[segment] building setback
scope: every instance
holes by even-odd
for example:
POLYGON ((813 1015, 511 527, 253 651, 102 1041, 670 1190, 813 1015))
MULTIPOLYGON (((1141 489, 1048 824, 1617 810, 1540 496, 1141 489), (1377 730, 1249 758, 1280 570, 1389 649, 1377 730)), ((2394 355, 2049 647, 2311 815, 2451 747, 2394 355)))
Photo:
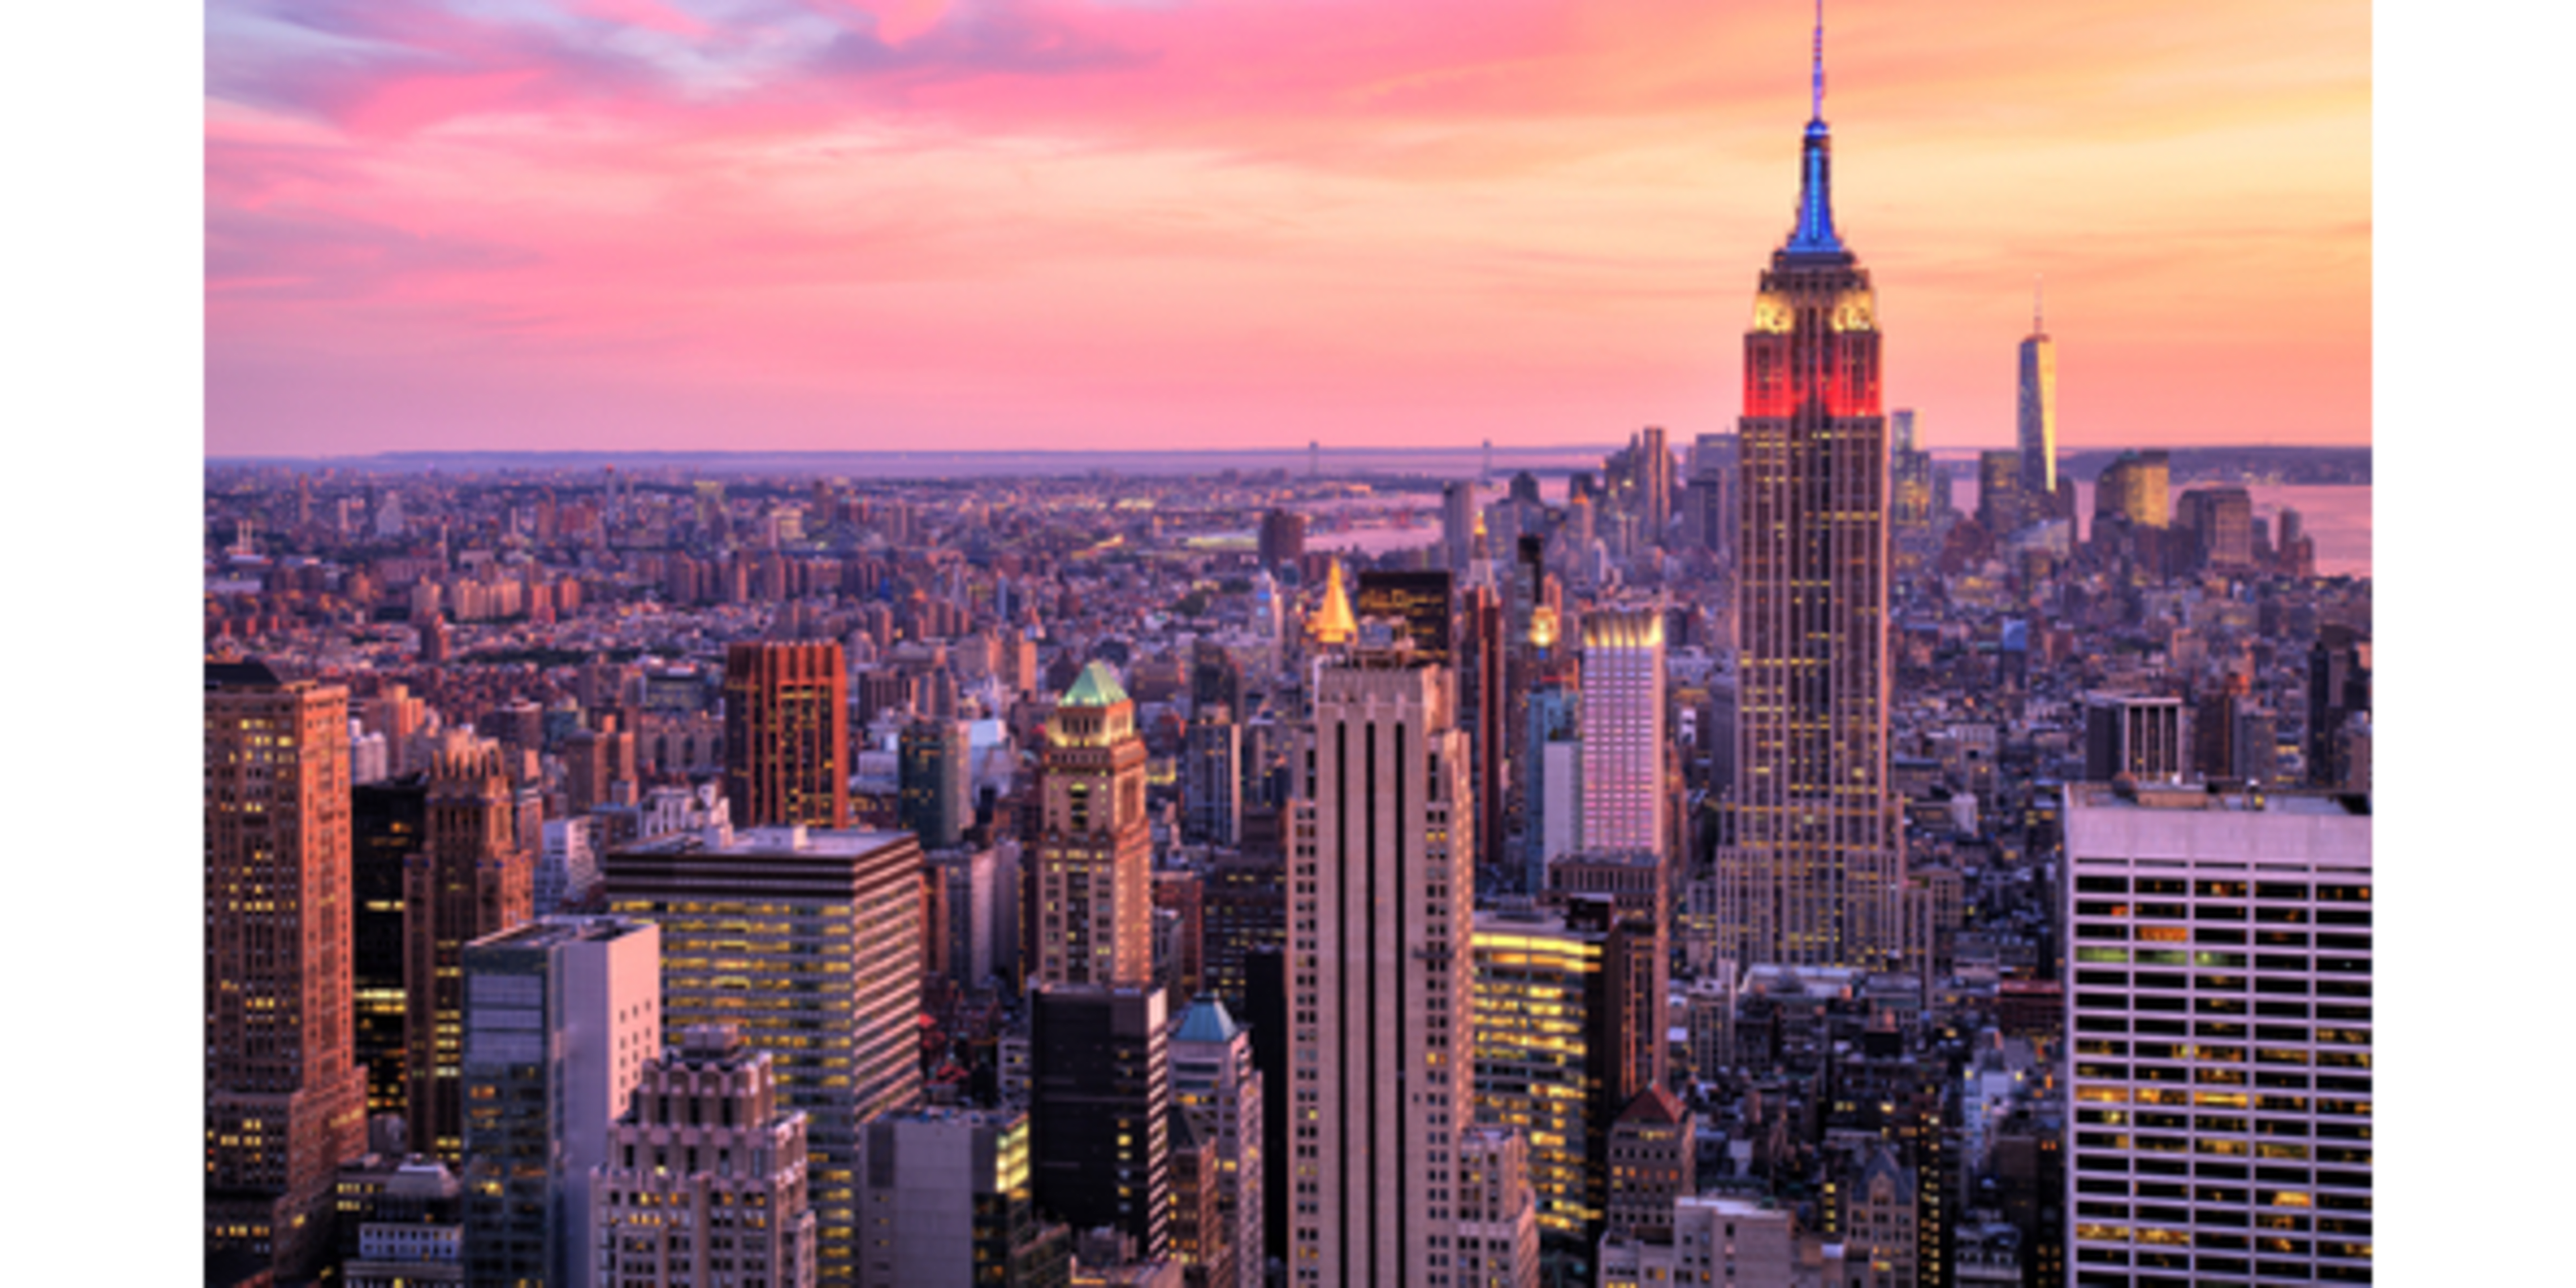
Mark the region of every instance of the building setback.
POLYGON ((749 1048, 735 1025, 699 1025, 682 1030, 681 1041, 642 1071, 629 1108, 607 1139, 607 1158, 592 1169, 587 1226, 596 1254, 596 1284, 606 1288, 648 1284, 666 1288, 814 1288, 817 1221, 810 1202, 807 1116, 781 1103, 772 1056, 749 1048))

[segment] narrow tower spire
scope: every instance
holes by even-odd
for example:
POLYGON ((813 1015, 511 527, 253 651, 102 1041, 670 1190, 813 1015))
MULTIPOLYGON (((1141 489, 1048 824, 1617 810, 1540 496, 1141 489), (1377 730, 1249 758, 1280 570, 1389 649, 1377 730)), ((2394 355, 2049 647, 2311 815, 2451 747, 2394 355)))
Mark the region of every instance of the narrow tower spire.
POLYGON ((1824 91, 1824 37, 1823 0, 1817 0, 1813 45, 1812 95, 1811 120, 1822 121, 1821 106, 1824 91))
POLYGON ((2033 334, 2044 334, 2044 275, 2034 275, 2034 313, 2033 334))
POLYGON ((1830 148, 1829 128, 1820 115, 1824 88, 1823 47, 1823 0, 1817 0, 1817 17, 1813 40, 1813 55, 1811 117, 1804 130, 1801 160, 1802 183, 1798 220, 1785 249, 1788 253, 1840 255, 1846 253, 1833 227, 1830 192, 1829 156, 1830 148))

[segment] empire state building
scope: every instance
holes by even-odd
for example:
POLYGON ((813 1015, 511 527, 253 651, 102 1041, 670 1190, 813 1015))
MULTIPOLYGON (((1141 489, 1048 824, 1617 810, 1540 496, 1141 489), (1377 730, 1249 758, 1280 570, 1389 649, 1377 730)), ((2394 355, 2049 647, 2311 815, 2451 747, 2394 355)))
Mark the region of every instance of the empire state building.
POLYGON ((1717 855, 1718 950, 1740 963, 1876 966, 1899 952, 1900 825, 1889 790, 1889 451, 1881 400, 1881 343, 1870 276, 1835 230, 1830 191, 1830 132, 1824 120, 1821 2, 1815 38, 1814 109, 1803 136, 1800 199, 1795 227, 1761 276, 1745 347, 1740 457, 1738 616, 1741 636, 1736 838, 1717 855))

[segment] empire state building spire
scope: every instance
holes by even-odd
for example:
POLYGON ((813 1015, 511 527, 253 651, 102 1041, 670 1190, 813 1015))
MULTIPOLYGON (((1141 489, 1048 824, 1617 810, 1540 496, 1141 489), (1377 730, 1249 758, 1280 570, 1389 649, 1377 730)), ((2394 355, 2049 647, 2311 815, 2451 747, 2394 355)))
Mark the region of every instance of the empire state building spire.
POLYGON ((1830 188, 1830 131, 1821 114, 1824 89, 1823 40, 1823 0, 1817 0, 1817 15, 1813 42, 1812 109, 1802 145, 1801 193, 1798 222, 1785 249, 1790 254, 1840 255, 1846 253, 1834 229, 1830 188))
POLYGON ((1871 275, 1836 235, 1830 215, 1819 7, 1813 116, 1806 127, 1800 224, 1760 277, 1745 343, 1738 466, 1737 609, 1739 660, 1734 842, 1719 848, 1713 872, 1719 955, 1738 961, 1878 968, 1902 955, 1903 819, 1889 787, 1893 668, 1889 652, 1890 560, 1887 423, 1881 409, 1881 340, 1871 275))

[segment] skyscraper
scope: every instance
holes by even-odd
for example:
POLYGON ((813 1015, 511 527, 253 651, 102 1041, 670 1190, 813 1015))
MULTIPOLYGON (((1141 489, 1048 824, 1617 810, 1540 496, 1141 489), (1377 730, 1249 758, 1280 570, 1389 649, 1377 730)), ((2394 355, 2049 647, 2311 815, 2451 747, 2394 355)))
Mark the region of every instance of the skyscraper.
POLYGON ((915 832, 926 850, 939 850, 957 847, 967 828, 975 822, 971 794, 968 729, 958 720, 924 718, 907 725, 899 736, 898 771, 900 825, 915 832))
POLYGON ((2071 1256, 2079 1282, 2233 1284, 2369 1282, 2372 1262, 2372 829, 2366 801, 2292 793, 2213 794, 2197 786, 2125 792, 2087 783, 2068 787, 2065 815, 2067 869, 2063 913, 2073 944, 2068 1008, 2073 1118, 2066 1181, 2071 1256))
POLYGON ((754 826, 795 823, 834 828, 847 826, 848 682, 840 643, 737 642, 728 647, 724 678, 724 742, 726 793, 737 825, 754 826))
POLYGON ((1665 1082, 1666 944, 1652 894, 1627 908, 1611 895, 1571 896, 1559 912, 1486 911, 1475 919, 1475 1102, 1478 1121, 1508 1125, 1528 1134, 1531 1184, 1539 1192, 1539 1222, 1551 1247, 1586 1259, 1603 1227, 1608 1181, 1614 1170, 1609 1138, 1613 1122, 1638 1095, 1665 1082))
POLYGON ((1306 520, 1304 514, 1276 509, 1264 512, 1259 529, 1257 555, 1261 567, 1274 573, 1283 568, 1297 568, 1303 556, 1306 531, 1306 520))
POLYGON ((613 851, 606 863, 609 912, 659 924, 663 943, 662 993, 666 1028, 738 1023, 748 1044, 773 1056, 781 1099, 807 1114, 810 1195, 817 1217, 818 1283, 841 1286, 855 1283, 862 1127, 875 1114, 917 1104, 921 1087, 917 1023, 921 1014, 921 850, 909 833, 811 830, 793 827, 665 836, 613 851))
POLYGON ((353 995, 357 1010, 356 1053, 367 1069, 369 1113, 403 1114, 408 1093, 406 1028, 409 1009, 405 987, 404 886, 406 868, 426 843, 428 778, 425 774, 353 787, 352 928, 353 995))
POLYGON ((1454 689, 1440 668, 1417 661, 1374 623, 1359 648, 1319 665, 1312 725, 1301 741, 1290 843, 1290 1135, 1274 1147, 1291 1154, 1289 1281, 1295 1284, 1426 1284, 1446 1275, 1455 1233, 1460 1132, 1468 1126, 1472 1071, 1470 927, 1473 825, 1466 784, 1469 758, 1452 709, 1454 689))
POLYGON ((1443 486, 1441 568, 1452 573, 1463 575, 1471 558, 1476 519, 1474 483, 1452 479, 1443 486))
POLYGON ((1823 117, 1822 22, 1815 35, 1814 109, 1804 133, 1802 191, 1797 224, 1762 276, 1746 345, 1741 431, 1738 626, 1741 638, 1737 842, 1718 853, 1720 954, 1741 962, 1864 964, 1885 960, 1896 951, 1900 834, 1888 785, 1888 736, 1892 673, 1886 645, 1889 594, 1888 453, 1879 379, 1881 338, 1870 277, 1835 232, 1830 196, 1829 131, 1823 117))
POLYGON ((2170 519, 2170 456, 2163 450, 2121 453, 2101 472, 2096 489, 2095 518, 2117 516, 2138 527, 2163 529, 2170 519))
POLYGON ((1217 1201, 1226 1252, 1210 1264, 1209 1284, 1256 1288, 1264 1282, 1263 1172, 1266 1164, 1264 1079, 1254 1063, 1251 1035, 1212 994, 1201 994, 1175 1024, 1169 1046, 1172 1106, 1203 1136, 1216 1142, 1218 1159, 1217 1201))
POLYGON ((1087 664, 1061 698, 1048 726, 1042 773, 1043 829, 1038 845, 1036 905, 1026 911, 1034 926, 1037 982, 1144 985, 1152 979, 1151 833, 1145 805, 1146 748, 1135 724, 1135 704, 1103 662, 1087 664))
POLYGON ((2054 496, 2057 488, 2056 454, 2057 450, 2056 371, 2053 341, 2046 331, 2036 295, 2032 333, 2019 343, 2017 418, 2018 427, 2019 487, 2021 494, 2038 502, 2054 496))
POLYGON ((1082 1232, 1109 1224, 1134 1240, 1137 1257, 1149 1259, 1164 1255, 1169 1232, 1169 1013, 1162 988, 1042 983, 1030 994, 1031 1169, 1035 1199, 1042 1211, 1082 1232))
POLYGON ((1581 847, 1587 850, 1647 851, 1663 857, 1670 816, 1665 768, 1669 748, 1665 715, 1666 661, 1663 612, 1655 608, 1604 609, 1582 617, 1580 748, 1581 847))
POLYGON ((1672 483, 1674 465, 1665 429, 1660 426, 1646 426, 1632 438, 1630 463, 1633 510, 1639 525, 1639 545, 1645 546, 1659 545, 1664 528, 1672 513, 1672 483))
POLYGON ((405 868, 404 925, 408 1123, 413 1151, 460 1163, 463 1129, 461 1080, 464 989, 462 953, 468 943, 527 922, 533 914, 534 857, 519 844, 514 804, 499 744, 457 733, 437 753, 429 777, 426 844, 405 868))
POLYGON ((208 664, 204 695, 204 1118, 206 1251, 262 1257, 283 1276, 311 1273, 327 1249, 335 1168, 365 1151, 366 1080, 353 1048, 350 879, 351 849, 347 690, 280 678, 263 663, 208 664))
POLYGON ((555 917, 478 938, 463 950, 464 995, 462 1077, 467 1089, 464 1181, 467 1272, 472 1282, 572 1285, 593 1283, 592 1170, 608 1162, 610 1126, 626 1111, 637 1082, 662 1048, 658 929, 650 924, 610 918, 555 917))

